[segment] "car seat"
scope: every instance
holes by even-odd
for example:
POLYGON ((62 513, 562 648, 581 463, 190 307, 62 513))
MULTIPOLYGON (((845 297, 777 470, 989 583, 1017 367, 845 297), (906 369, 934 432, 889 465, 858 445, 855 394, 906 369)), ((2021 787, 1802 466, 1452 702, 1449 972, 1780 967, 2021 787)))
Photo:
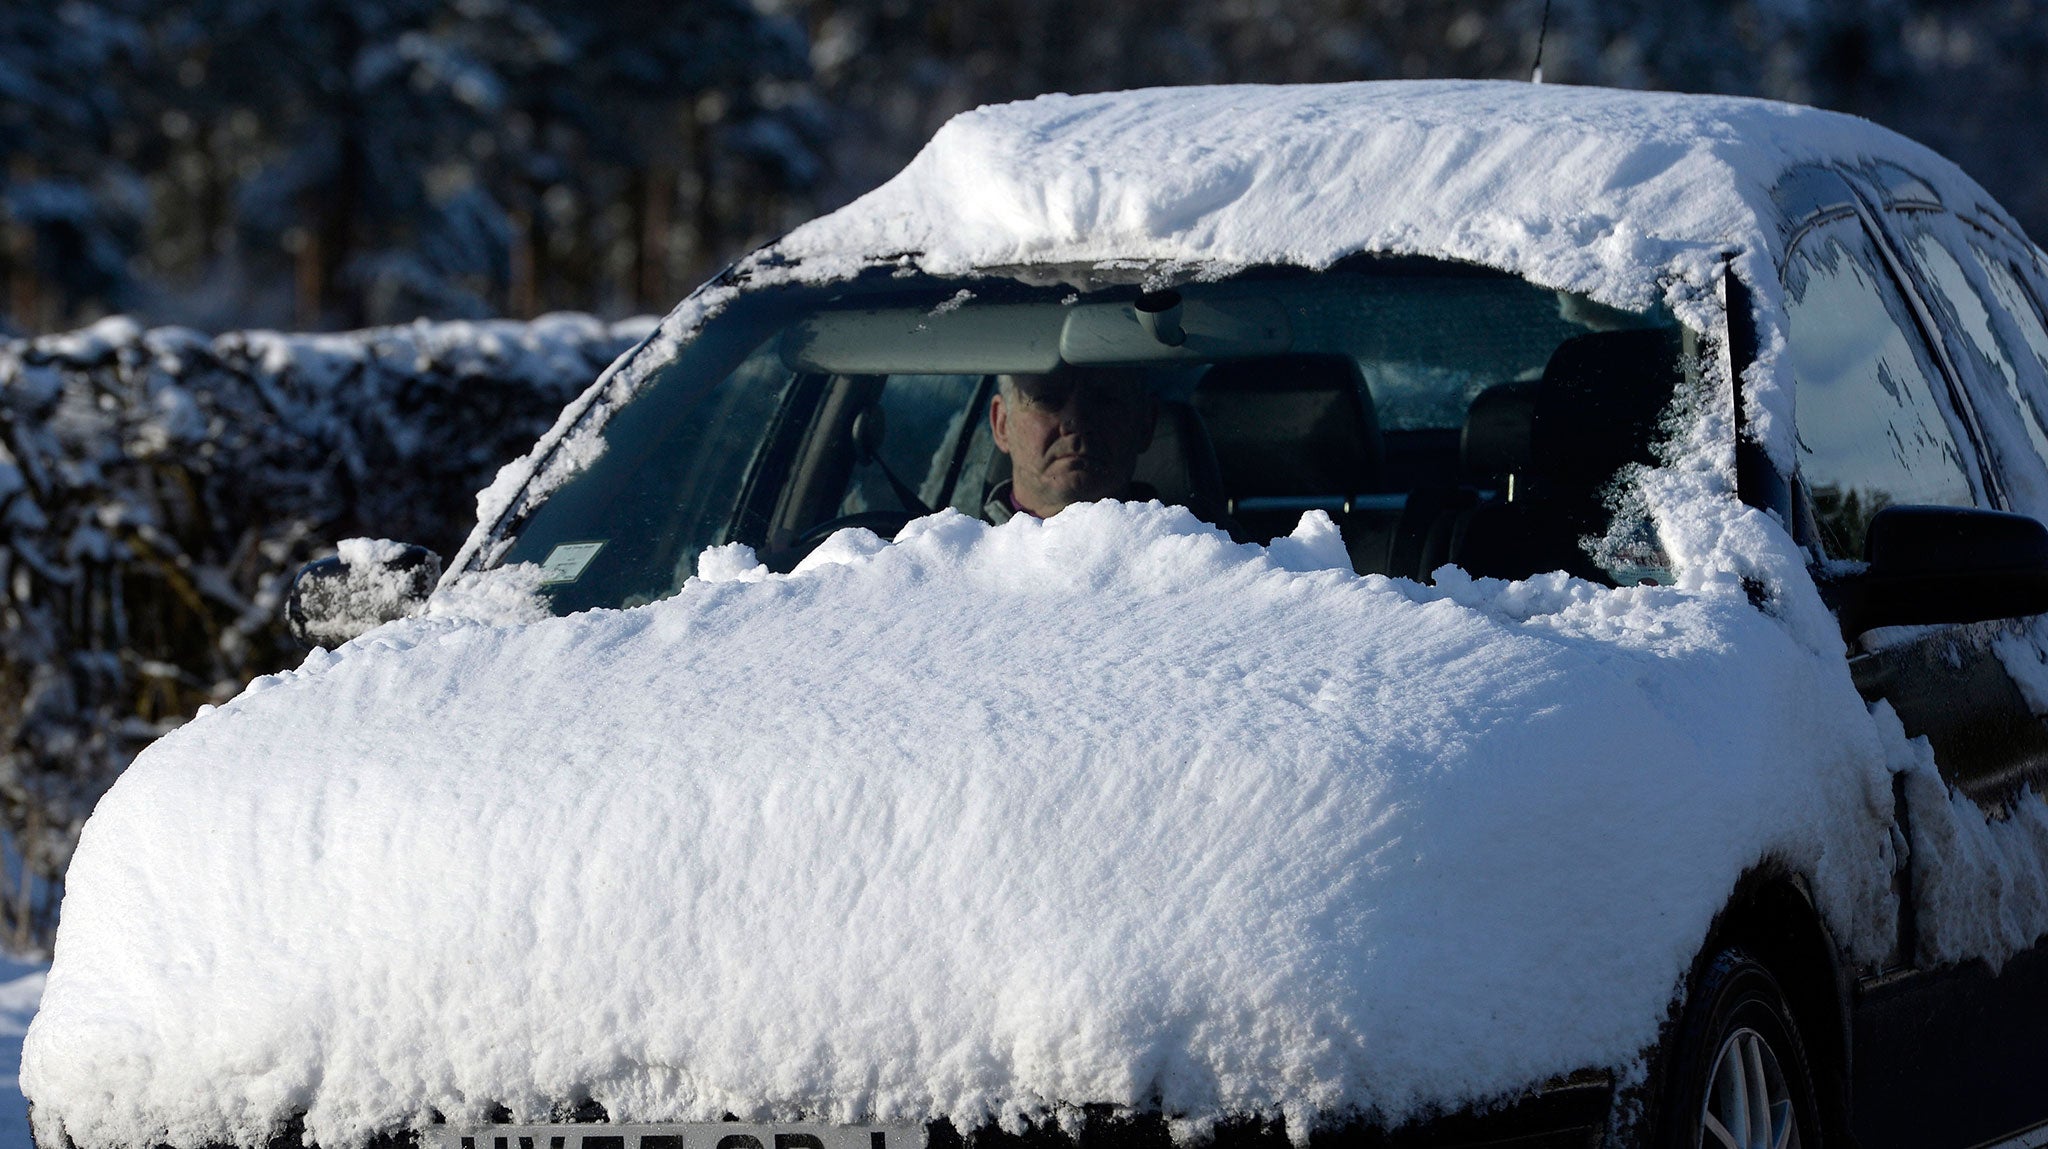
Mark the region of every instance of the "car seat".
POLYGON ((1498 384, 1479 393, 1471 402, 1459 434, 1456 484, 1431 484, 1410 491, 1388 544, 1386 573, 1426 580, 1430 572, 1447 562, 1458 518, 1485 499, 1509 499, 1519 482, 1525 482, 1530 467, 1533 412, 1539 379, 1498 384))
POLYGON ((1220 362, 1207 370, 1194 392, 1194 403, 1213 440, 1223 489, 1230 496, 1230 510, 1248 537, 1263 541, 1292 530, 1304 509, 1321 508, 1330 511, 1342 527, 1354 495, 1377 490, 1381 480, 1382 444, 1373 407, 1355 360, 1337 355, 1287 355, 1220 362))
POLYGON ((1605 502, 1616 473, 1629 464, 1653 464, 1658 427, 1678 382, 1679 336, 1673 329, 1648 329, 1585 334, 1565 341, 1553 353, 1538 385, 1509 384, 1484 391, 1469 410, 1461 445, 1467 479, 1497 483, 1489 497, 1473 496, 1469 505, 1438 510, 1418 547, 1413 577, 1424 578, 1444 563, 1454 563, 1477 577, 1520 578, 1555 569, 1598 581, 1610 581, 1581 546, 1581 538, 1603 534, 1612 512, 1605 502))
POLYGON ((1162 401, 1152 442, 1136 463, 1134 481, 1151 486, 1165 504, 1185 506, 1207 521, 1217 522, 1224 514, 1224 489, 1214 448, 1202 418, 1195 408, 1185 401, 1162 401))

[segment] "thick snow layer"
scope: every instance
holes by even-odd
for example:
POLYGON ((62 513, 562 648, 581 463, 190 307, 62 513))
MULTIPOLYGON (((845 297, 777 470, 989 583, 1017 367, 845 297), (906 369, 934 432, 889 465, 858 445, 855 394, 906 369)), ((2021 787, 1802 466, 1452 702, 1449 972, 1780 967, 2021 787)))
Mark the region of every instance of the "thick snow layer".
POLYGON ((1887 158, 1922 173, 1958 205, 1990 199, 1951 164, 1925 148, 1860 118, 1772 101, 1504 82, 1374 82, 1336 85, 1176 88, 1039 99, 979 109, 951 119, 900 175, 846 208, 793 232, 777 248, 795 258, 829 263, 909 252, 925 270, 951 274, 991 266, 1143 260, 1183 262, 1218 269, 1273 263, 1322 267, 1355 252, 1417 253, 1485 263, 1632 308, 1656 303, 1671 276, 1696 279, 1731 252, 1773 257, 1782 250, 1768 193, 1779 174, 1799 162, 1887 158))
POLYGON ((101 803, 79 846, 45 1004, 29 1037, 24 1082, 40 1121, 85 1145, 257 1141, 297 1110, 321 1145, 502 1102, 523 1119, 587 1094, 619 1120, 791 1115, 1014 1119, 1088 1101, 1163 1108, 1195 1124, 1226 1111, 1285 1113, 1294 1129, 1354 1108, 1397 1119, 1425 1104, 1483 1097, 1578 1067, 1628 1065, 1651 1040, 1711 918, 1744 868, 1774 857, 1813 877, 1839 938, 1868 958, 1889 940, 1890 750, 1832 655, 1750 605, 1736 578, 1611 590, 1553 575, 1511 585, 1440 572, 1439 587, 1351 574, 1320 512, 1271 548, 1237 544, 1178 509, 1105 503, 992 528, 949 512, 913 523, 896 544, 844 531, 786 577, 727 547, 673 600, 505 627, 434 617, 401 621, 268 680, 151 746, 101 803))

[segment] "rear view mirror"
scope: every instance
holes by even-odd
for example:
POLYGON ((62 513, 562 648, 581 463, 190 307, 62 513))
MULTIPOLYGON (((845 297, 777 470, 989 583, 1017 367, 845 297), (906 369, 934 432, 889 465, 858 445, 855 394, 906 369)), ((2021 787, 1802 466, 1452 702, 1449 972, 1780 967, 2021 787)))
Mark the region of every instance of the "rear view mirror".
POLYGON ((857 375, 905 372, 982 374, 1050 372, 1064 362, 1080 365, 1186 362, 1284 354, 1294 341, 1287 311, 1263 284, 1246 288, 1204 285, 1198 290, 1153 292, 1133 302, 988 304, 968 302, 937 307, 821 311, 792 324, 781 337, 780 352, 785 364, 796 371, 857 375))
POLYGON ((1850 636, 1882 626, 1968 623, 2048 612, 2048 527, 2028 516, 1987 510, 1929 506, 1900 506, 1883 509, 1870 522, 1866 536, 1866 571, 1839 581, 1833 588, 1843 633, 1850 636))
POLYGON ((352 539, 341 542, 338 555, 308 563, 297 575, 287 601, 287 623, 294 637, 308 646, 336 647, 386 622, 418 613, 441 576, 441 557, 422 547, 383 540, 352 539))

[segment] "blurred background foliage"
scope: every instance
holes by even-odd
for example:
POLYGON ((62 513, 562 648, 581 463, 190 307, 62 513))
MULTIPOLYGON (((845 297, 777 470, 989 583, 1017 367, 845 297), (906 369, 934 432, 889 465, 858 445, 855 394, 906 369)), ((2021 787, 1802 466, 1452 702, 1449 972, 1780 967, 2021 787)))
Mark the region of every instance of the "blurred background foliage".
MULTIPOLYGON (((1544 0, 731 0, 440 0, 9 0, 0 22, 0 331, 60 331, 113 312, 213 331, 250 327, 336 329, 430 317, 527 316, 567 307, 613 317, 667 306, 734 255, 873 186, 901 166, 948 116, 986 101, 1147 85, 1417 77, 1528 77, 1544 0)), ((1766 95, 1860 113, 1933 145, 1977 176, 2039 236, 2048 224, 2048 4, 2017 0, 1553 0, 1544 58, 1547 81, 1766 95)))
POLYGON ((475 492, 529 445, 599 372, 653 328, 650 318, 611 323, 560 312, 533 321, 425 322, 340 334, 228 333, 210 338, 177 326, 146 329, 122 316, 67 333, 0 342, 0 951, 34 952, 50 942, 71 850, 92 806, 146 744, 189 719, 201 705, 228 701, 253 677, 298 665, 305 653, 283 628, 282 604, 296 570, 346 537, 385 533, 451 555, 475 519, 475 492))

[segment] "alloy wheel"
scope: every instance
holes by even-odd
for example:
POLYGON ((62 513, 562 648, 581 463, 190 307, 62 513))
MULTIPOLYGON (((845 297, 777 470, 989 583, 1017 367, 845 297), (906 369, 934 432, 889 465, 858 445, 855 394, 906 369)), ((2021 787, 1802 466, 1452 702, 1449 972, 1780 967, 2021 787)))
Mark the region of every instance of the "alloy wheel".
POLYGON ((1779 1060, 1764 1035, 1746 1026, 1730 1033, 1720 1047, 1701 1108, 1699 1145, 1704 1149, 1799 1149, 1798 1111, 1779 1060))

